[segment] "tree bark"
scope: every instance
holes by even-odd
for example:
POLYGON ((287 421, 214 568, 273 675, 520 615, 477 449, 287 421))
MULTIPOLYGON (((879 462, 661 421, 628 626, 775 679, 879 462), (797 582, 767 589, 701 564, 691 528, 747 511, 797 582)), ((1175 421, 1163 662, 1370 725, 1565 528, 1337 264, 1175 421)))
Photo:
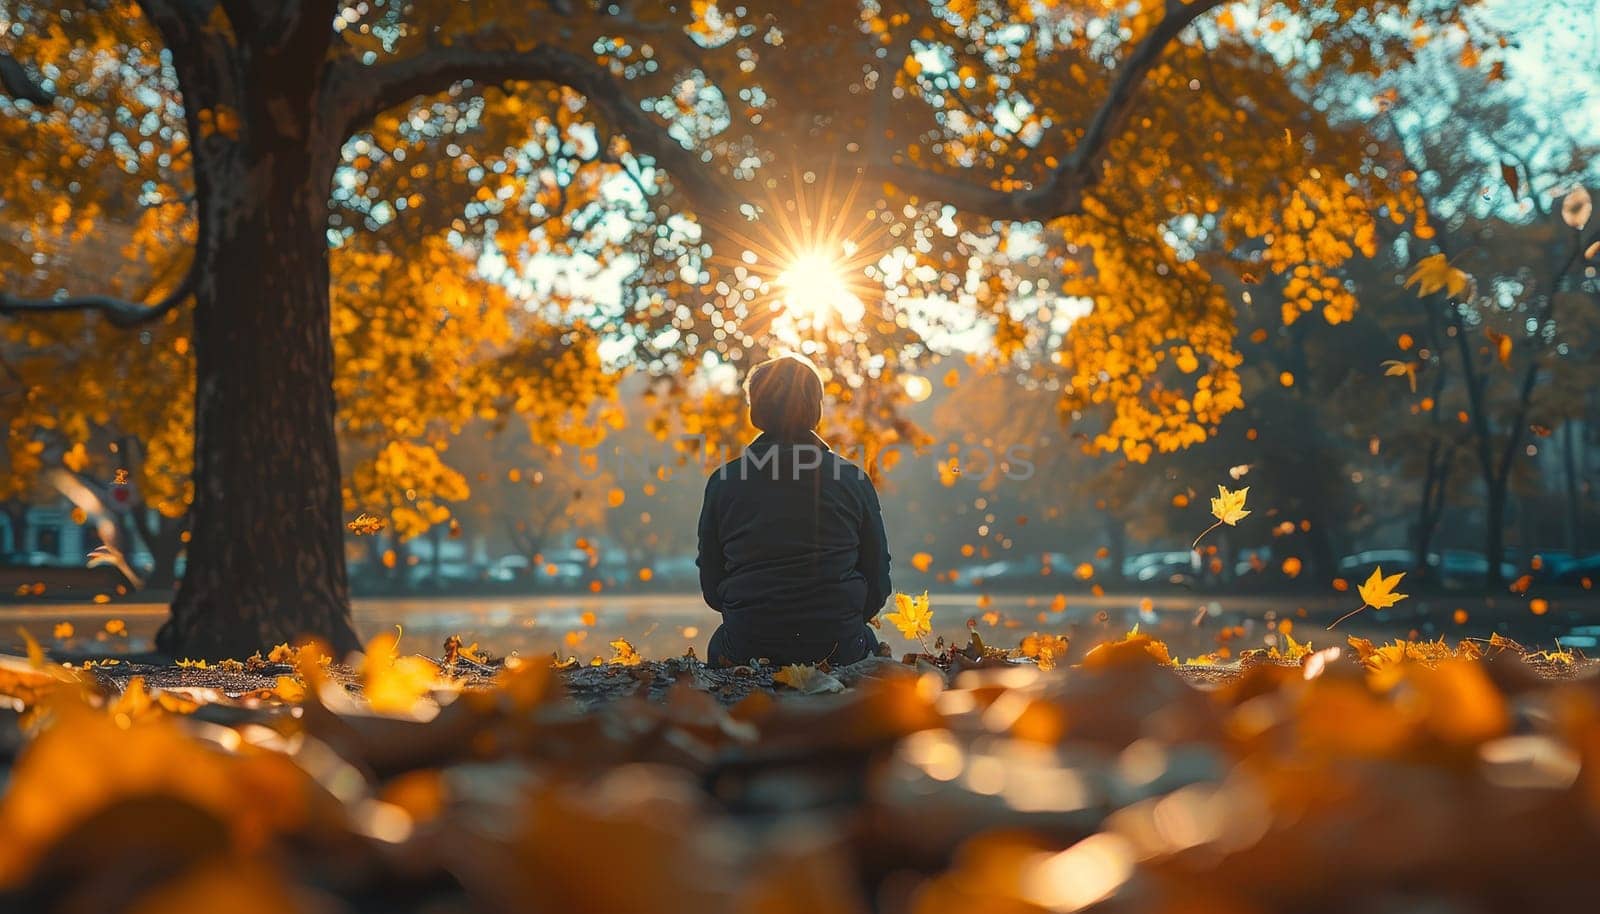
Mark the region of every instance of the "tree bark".
POLYGON ((194 347, 196 366, 194 492, 186 572, 156 646, 168 654, 197 657, 242 657, 281 642, 316 636, 341 653, 359 646, 351 622, 343 544, 339 463, 336 441, 326 228, 333 155, 313 129, 310 108, 283 96, 255 98, 253 92, 240 107, 244 135, 234 142, 196 144, 197 194, 206 235, 195 292, 194 347))
POLYGON ((1488 564, 1485 581, 1485 591, 1491 593, 1500 590, 1505 582, 1500 568, 1504 551, 1504 520, 1508 489, 1504 480, 1491 480, 1487 486, 1485 545, 1485 554, 1488 564))
POLYGON ((1575 417, 1566 422, 1562 430, 1562 460, 1565 489, 1564 546, 1572 555, 1581 555, 1583 547, 1583 496, 1578 475, 1576 441, 1583 419, 1575 417))

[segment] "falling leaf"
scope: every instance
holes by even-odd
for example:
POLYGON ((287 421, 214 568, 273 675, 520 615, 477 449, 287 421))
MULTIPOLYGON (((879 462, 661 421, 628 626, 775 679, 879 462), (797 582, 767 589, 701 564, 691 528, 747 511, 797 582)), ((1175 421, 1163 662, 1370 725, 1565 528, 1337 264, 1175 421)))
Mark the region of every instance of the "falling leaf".
POLYGON ((1414 362, 1394 360, 1386 360, 1381 364, 1385 371, 1385 376, 1403 376, 1407 378, 1411 392, 1415 393, 1417 389, 1417 366, 1414 362))
POLYGON ((1547 613, 1549 609, 1549 605, 1548 601, 1542 598, 1533 598, 1529 604, 1529 608, 1532 614, 1541 616, 1547 613))
POLYGON ((1573 229, 1581 231, 1586 227, 1592 213, 1592 198, 1588 190, 1582 186, 1577 186, 1562 199, 1561 213, 1563 221, 1573 229))
POLYGON ((929 606, 929 595, 925 592, 919 596, 915 597, 902 593, 894 594, 895 611, 884 614, 883 618, 892 624, 908 639, 920 639, 931 632, 932 611, 929 606))
POLYGON ((359 536, 376 534, 385 528, 386 522, 383 518, 363 512, 346 524, 346 528, 355 535, 359 536))
POLYGON ((1485 328, 1485 335, 1495 347, 1497 359, 1502 366, 1509 366, 1510 359, 1512 354, 1513 341, 1509 335, 1485 328))
POLYGON ((1394 589, 1407 573, 1401 572, 1387 577, 1383 576, 1381 566, 1377 566, 1365 583, 1358 585, 1357 590, 1363 601, 1363 605, 1341 617, 1328 626, 1330 630, 1352 616, 1369 607, 1376 610, 1386 609, 1407 598, 1407 594, 1394 594, 1394 589))
POLYGON ((75 629, 72 623, 63 621, 55 624, 53 631, 53 635, 56 640, 66 640, 71 639, 74 635, 75 629))
POLYGON ((1211 513, 1221 523, 1233 526, 1251 513, 1245 507, 1249 486, 1232 492, 1219 484, 1219 496, 1211 499, 1211 513))
POLYGON ((1408 288, 1416 286, 1419 297, 1426 297, 1442 290, 1453 298, 1459 298, 1470 289, 1471 279, 1466 273, 1452 266, 1442 252, 1425 258, 1420 261, 1404 285, 1408 288))
POLYGON ((1358 585, 1358 593, 1368 607, 1379 610, 1390 608, 1409 595, 1394 593, 1394 589, 1407 573, 1402 572, 1386 577, 1382 575, 1381 567, 1376 567, 1372 574, 1364 584, 1358 585))
POLYGON ((911 561, 912 566, 918 571, 925 573, 931 568, 932 557, 929 553, 923 552, 918 552, 913 555, 911 561))
POLYGON ((837 678, 815 666, 800 664, 791 664, 783 667, 773 675, 773 681, 803 694, 818 694, 842 692, 845 688, 844 684, 837 678))

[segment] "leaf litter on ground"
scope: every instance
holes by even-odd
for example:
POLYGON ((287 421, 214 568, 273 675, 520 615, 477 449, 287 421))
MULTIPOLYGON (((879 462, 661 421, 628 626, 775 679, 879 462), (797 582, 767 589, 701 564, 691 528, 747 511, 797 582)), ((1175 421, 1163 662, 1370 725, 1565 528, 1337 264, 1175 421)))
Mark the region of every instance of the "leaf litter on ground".
POLYGON ((1333 889, 1343 910, 1376 910, 1397 902, 1441 910, 1578 910, 1594 887, 1587 863, 1600 848, 1600 683, 1592 663, 1567 650, 1534 651, 1506 638, 1378 643, 1355 637, 1319 648, 1282 631, 1269 648, 1178 662, 1163 641, 1137 629, 1072 657, 1064 638, 1029 634, 1015 650, 987 645, 972 622, 966 642, 841 667, 748 665, 714 670, 691 656, 647 660, 622 639, 599 665, 489 656, 452 638, 437 659, 400 653, 400 632, 382 633, 344 664, 314 645, 285 647, 234 664, 61 666, 43 653, 0 658, 1 739, 13 764, 0 806, 0 900, 13 910, 99 910, 107 898, 129 910, 418 911, 542 910, 657 911, 1294 911, 1326 909, 1333 889))

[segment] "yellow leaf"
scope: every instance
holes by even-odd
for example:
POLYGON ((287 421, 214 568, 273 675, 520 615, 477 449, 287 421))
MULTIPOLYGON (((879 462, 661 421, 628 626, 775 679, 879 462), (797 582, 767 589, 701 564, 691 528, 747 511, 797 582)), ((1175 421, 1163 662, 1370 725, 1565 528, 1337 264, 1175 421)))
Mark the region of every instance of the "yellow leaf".
POLYGON ((883 618, 892 624, 908 639, 919 639, 931 632, 932 611, 929 607, 929 598, 926 591, 922 595, 915 597, 901 593, 895 594, 895 611, 885 614, 883 618))
POLYGON ((1415 393, 1417 389, 1416 363, 1396 360, 1386 360, 1382 364, 1385 370, 1385 376, 1405 376, 1408 380, 1411 392, 1415 393))
POLYGON ((1407 288, 1416 286, 1419 297, 1426 297, 1442 290, 1453 298, 1458 298, 1465 294, 1470 287, 1471 279, 1466 273, 1450 265, 1444 253, 1438 253, 1425 258, 1419 262, 1405 284, 1407 288))
POLYGON ((623 638, 619 638, 610 642, 614 652, 611 662, 613 665, 634 666, 642 665, 643 659, 630 642, 623 638))
POLYGON ((1231 492, 1219 484, 1219 496, 1211 499, 1211 513, 1220 522, 1232 526, 1252 512, 1244 509, 1249 487, 1231 492))
POLYGON ((410 713, 420 699, 432 689, 438 671, 431 662, 418 656, 400 657, 397 650, 400 634, 398 626, 394 634, 382 633, 374 637, 367 645, 361 667, 362 685, 368 702, 372 709, 381 713, 410 713))
POLYGON ((349 531, 358 536, 375 534, 384 529, 386 522, 380 517, 363 512, 354 519, 347 523, 346 527, 349 531))
POLYGON ((1379 610, 1391 607, 1409 595, 1394 593, 1394 589, 1404 576, 1405 571, 1387 577, 1383 576, 1381 567, 1377 567, 1366 582, 1358 586, 1358 592, 1366 605, 1379 610))
POLYGON ((43 669, 45 665, 45 660, 42 648, 38 642, 25 627, 18 626, 17 631, 25 643, 29 665, 35 669, 43 669))

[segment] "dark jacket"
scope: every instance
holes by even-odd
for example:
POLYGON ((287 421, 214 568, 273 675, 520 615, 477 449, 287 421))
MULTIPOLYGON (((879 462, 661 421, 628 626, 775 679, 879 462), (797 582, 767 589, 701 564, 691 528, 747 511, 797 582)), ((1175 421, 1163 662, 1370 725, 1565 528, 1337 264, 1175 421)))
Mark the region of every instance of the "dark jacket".
POLYGON ((836 455, 815 434, 802 442, 783 441, 764 433, 748 446, 742 456, 713 473, 707 483, 699 525, 699 566, 702 591, 708 605, 722 613, 727 634, 744 650, 783 656, 799 646, 819 645, 818 657, 828 656, 827 644, 858 641, 865 621, 880 611, 891 592, 890 561, 878 498, 870 480, 860 468, 836 455))

